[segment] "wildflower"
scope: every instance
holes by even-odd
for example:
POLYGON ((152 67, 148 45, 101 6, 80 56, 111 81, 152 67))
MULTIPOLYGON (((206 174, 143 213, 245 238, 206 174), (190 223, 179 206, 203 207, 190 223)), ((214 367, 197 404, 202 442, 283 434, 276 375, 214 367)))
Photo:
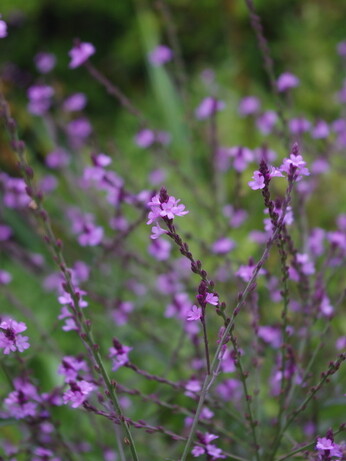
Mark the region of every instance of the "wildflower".
POLYGON ((185 205, 179 203, 181 199, 176 199, 172 196, 168 196, 166 189, 161 188, 160 194, 155 195, 148 204, 151 209, 148 215, 148 219, 147 224, 150 224, 159 219, 160 217, 169 219, 170 220, 174 219, 175 216, 183 216, 189 212, 185 210, 185 205))
POLYGON ((48 168, 54 169, 58 169, 66 167, 70 162, 70 158, 67 152, 62 148, 58 148, 46 155, 45 162, 48 168))
POLYGON ((24 322, 17 322, 11 318, 0 323, 0 328, 4 331, 0 331, 0 348, 4 349, 3 352, 4 354, 8 354, 17 350, 20 352, 22 352, 30 347, 27 336, 23 336, 19 334, 27 329, 27 327, 24 322))
POLYGON ((288 72, 287 72, 280 75, 277 81, 277 87, 279 92, 284 92, 288 90, 296 87, 299 86, 300 80, 294 75, 288 72))
POLYGON ((342 453, 338 444, 336 444, 331 440, 329 438, 323 437, 321 438, 317 438, 316 449, 322 455, 326 454, 326 449, 329 456, 333 457, 340 458, 342 457, 342 453))
POLYGON ((85 94, 83 93, 74 93, 65 100, 63 104, 63 110, 67 112, 71 112, 80 111, 86 106, 87 102, 87 98, 85 94))
POLYGON ((222 237, 213 243, 212 248, 213 253, 218 254, 225 254, 229 252, 234 249, 236 245, 234 241, 226 237, 222 237))
POLYGON ((173 55, 173 54, 172 50, 168 47, 164 45, 159 45, 149 53, 149 60, 151 64, 157 67, 158 67, 168 62, 172 59, 173 55))
POLYGON ((238 111, 241 116, 253 115, 254 114, 258 112, 260 108, 260 103, 259 99, 253 96, 247 96, 241 100, 238 107, 238 111))
POLYGON ((34 453, 35 457, 31 459, 33 460, 31 461, 60 461, 60 458, 54 456, 53 452, 51 450, 44 448, 40 447, 36 447, 38 448, 35 448, 34 453))
POLYGON ((35 56, 34 61, 37 69, 40 73, 44 74, 48 73, 55 67, 56 63, 56 57, 53 53, 40 52, 35 56))
POLYGON ((290 133, 296 135, 300 135, 309 130, 311 126, 311 123, 307 120, 302 117, 298 118, 294 118, 289 121, 289 127, 290 133))
POLYGON ((51 86, 45 85, 33 85, 28 89, 27 94, 29 101, 28 107, 28 111, 33 114, 39 116, 43 115, 47 112, 51 105, 51 100, 55 92, 51 86))
POLYGON ((257 170, 253 172, 252 181, 248 182, 249 187, 253 190, 263 189, 265 186, 265 181, 264 177, 260 171, 257 170))
POLYGON ((263 135, 267 135, 271 133, 278 119, 276 112, 272 111, 267 111, 262 114, 256 119, 256 125, 259 130, 263 135))
POLYGON ((12 280, 12 277, 10 273, 6 271, 2 270, 0 270, 0 285, 5 285, 9 284, 12 280))
POLYGON ((78 67, 88 60, 90 56, 92 56, 95 52, 96 51, 94 46, 90 43, 85 42, 83 43, 77 43, 68 53, 71 59, 69 66, 69 68, 73 69, 78 67))
MULTIPOLYGON (((241 265, 235 275, 241 278, 244 282, 248 282, 251 280, 255 266, 251 261, 248 265, 241 265)), ((265 269, 261 268, 258 273, 258 275, 262 275, 265 274, 265 269)))
POLYGON ((1 19, 1 14, 0 16, 0 38, 5 38, 7 35, 7 25, 5 21, 1 19))
POLYGON ((337 51, 340 57, 346 57, 346 41, 342 41, 338 43, 337 47, 337 51))
POLYGON ((129 360, 128 356, 129 352, 134 348, 131 347, 122 345, 118 340, 114 339, 113 340, 113 345, 114 346, 109 349, 109 357, 113 359, 113 362, 112 371, 117 371, 120 367, 125 365, 129 360))
POLYGON ((222 454, 222 450, 217 447, 213 444, 209 443, 219 437, 215 435, 208 433, 203 434, 197 433, 199 441, 204 447, 199 446, 195 446, 191 452, 194 457, 198 457, 203 454, 207 454, 208 459, 213 460, 226 458, 226 456, 222 454))
POLYGON ((309 170, 305 167, 306 163, 303 158, 299 153, 299 149, 297 144, 294 144, 289 158, 285 158, 279 170, 288 174, 289 176, 292 175, 297 182, 304 176, 309 176, 310 174, 309 170))
POLYGON ((20 378, 16 378, 14 381, 14 386, 15 390, 10 393, 4 401, 5 407, 9 416, 17 419, 21 419, 25 418, 29 416, 36 416, 37 410, 37 405, 40 400, 40 398, 35 387, 29 382, 20 378))
POLYGON ((84 403, 90 393, 96 389, 96 385, 86 381, 83 380, 79 381, 70 381, 69 383, 70 389, 66 391, 63 395, 63 401, 65 404, 70 403, 72 408, 76 408, 84 403))
POLYGON ((31 200, 26 191, 26 185, 23 179, 19 178, 13 178, 8 176, 4 174, 0 179, 0 183, 2 183, 4 187, 5 191, 3 197, 3 201, 5 206, 12 209, 16 209, 25 208, 29 204, 31 200))
POLYGON ((236 171, 240 173, 246 169, 249 162, 253 161, 254 157, 254 156, 251 150, 245 147, 241 146, 237 146, 232 148, 228 151, 229 156, 233 158, 233 166, 236 171))
POLYGON ((207 292, 205 299, 205 302, 210 304, 213 305, 217 306, 219 301, 218 296, 213 293, 211 293, 207 292))
POLYGON ((135 143, 136 143, 138 147, 144 148, 148 148, 149 147, 154 143, 155 139, 155 134, 152 130, 148 129, 143 129, 137 133, 135 137, 135 143))
POLYGON ((65 381, 67 382, 71 381, 75 381, 80 371, 89 371, 86 363, 84 360, 70 356, 65 356, 63 359, 61 364, 58 369, 58 374, 65 376, 65 381))
POLYGON ((198 320, 202 318, 202 308, 195 305, 194 304, 191 308, 191 310, 187 313, 186 320, 191 321, 193 321, 198 320))
POLYGON ((159 261, 164 261, 168 259, 169 258, 172 246, 171 243, 165 240, 157 240, 153 239, 155 240, 149 245, 148 250, 149 254, 159 261))
POLYGON ((9 240, 12 234, 12 230, 9 226, 0 224, 0 242, 3 242, 9 240))
POLYGON ((225 104, 223 101, 219 101, 212 97, 206 97, 195 110, 195 115, 197 119, 201 120, 209 118, 217 112, 222 110, 225 108, 225 104))
POLYGON ((319 120, 319 122, 318 120, 313 128, 312 127, 311 134, 312 138, 317 139, 321 139, 326 138, 328 137, 330 132, 328 124, 323 120, 319 120))

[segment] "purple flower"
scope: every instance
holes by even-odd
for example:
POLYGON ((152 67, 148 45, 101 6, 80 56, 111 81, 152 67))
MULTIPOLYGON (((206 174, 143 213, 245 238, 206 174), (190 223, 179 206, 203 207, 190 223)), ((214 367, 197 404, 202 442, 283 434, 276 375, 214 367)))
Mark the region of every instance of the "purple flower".
POLYGON ((337 53, 342 57, 346 57, 346 41, 342 41, 338 43, 337 48, 337 53))
POLYGON ((258 98, 253 96, 248 96, 243 98, 240 102, 238 107, 238 111, 241 116, 245 116, 252 115, 258 112, 260 108, 260 102, 258 98))
POLYGON ((19 334, 27 329, 27 327, 24 322, 17 322, 11 318, 0 323, 0 329, 4 331, 0 331, 0 348, 4 349, 3 352, 4 354, 8 354, 17 350, 20 352, 22 352, 30 347, 27 336, 23 336, 19 334))
POLYGON ((84 117, 81 117, 76 119, 72 121, 67 125, 66 130, 68 134, 72 139, 76 139, 78 143, 78 141, 82 141, 88 137, 89 137, 92 131, 92 127, 88 119, 84 117))
POLYGON ((48 73, 55 67, 56 63, 56 57, 53 53, 40 52, 35 56, 34 61, 37 69, 40 73, 44 74, 48 73))
POLYGON ((281 337, 281 333, 280 329, 274 327, 268 326, 260 326, 258 329, 258 336, 264 341, 269 344, 273 347, 276 348, 280 347, 282 341, 281 337))
POLYGON ((330 132, 328 124, 323 120, 318 120, 315 125, 311 130, 311 136, 315 139, 322 139, 328 137, 330 132))
POLYGON ((85 42, 83 43, 79 43, 74 46, 68 53, 71 59, 70 63, 69 64, 69 68, 73 69, 78 67, 84 63, 91 56, 96 52, 95 47, 90 43, 85 42))
POLYGON ((323 437, 321 438, 317 438, 316 450, 320 451, 318 452, 324 452, 320 454, 325 454, 326 449, 327 450, 329 455, 333 457, 341 458, 342 457, 342 453, 338 444, 336 444, 331 440, 329 438, 323 437))
POLYGON ((171 243, 166 240, 160 240, 154 239, 154 241, 149 245, 148 250, 149 254, 159 261, 164 261, 168 259, 169 258, 172 246, 171 243))
POLYGON ((257 170, 253 172, 252 181, 249 181, 248 183, 249 187, 253 190, 257 190, 262 189, 265 187, 265 181, 264 177, 260 171, 257 170))
POLYGON ((267 135, 271 133, 278 119, 277 113, 273 111, 267 111, 262 114, 256 119, 256 125, 259 130, 262 134, 267 135))
MULTIPOLYGON (((248 265, 241 265, 235 275, 241 278, 244 282, 248 282, 251 280, 255 266, 252 262, 248 265)), ((261 268, 258 273, 258 275, 262 275, 265 274, 265 269, 261 268)))
POLYGON ((33 114, 39 116, 43 115, 47 112, 51 105, 51 100, 55 92, 51 86, 45 85, 33 85, 28 89, 27 93, 28 99, 29 97, 28 111, 33 114))
POLYGON ((11 274, 6 271, 2 270, 0 270, 0 286, 9 284, 12 280, 12 278, 11 274))
POLYGON ((289 132, 295 135, 300 135, 306 132, 310 129, 311 125, 309 121, 302 117, 298 118, 294 118, 290 120, 289 121, 289 132))
POLYGON ((159 45, 149 53, 149 60, 151 64, 157 67, 158 67, 168 62, 172 59, 173 55, 173 54, 172 50, 168 47, 164 45, 159 45))
POLYGON ((286 173, 290 175, 292 171, 296 177, 297 182, 304 176, 310 176, 309 170, 305 167, 306 163, 303 158, 298 152, 298 148, 293 151, 298 153, 291 153, 289 158, 285 158, 279 170, 286 173))
POLYGON ((117 371, 120 367, 125 365, 129 360, 128 356, 129 352, 134 348, 131 347, 122 345, 118 340, 114 339, 113 340, 113 345, 114 346, 109 349, 109 357, 112 358, 113 362, 112 371, 117 371))
POLYGON ((241 146, 237 146, 230 148, 228 152, 229 156, 233 158, 233 164, 234 168, 237 172, 241 172, 245 170, 246 169, 249 162, 253 161, 254 157, 252 151, 249 149, 245 147, 241 146))
POLYGON ((65 376, 65 381, 67 382, 76 380, 80 371, 89 371, 86 363, 84 360, 70 356, 65 356, 63 359, 61 364, 58 369, 58 374, 65 376))
POLYGON ((205 302, 215 306, 217 306, 219 302, 219 300, 218 296, 213 293, 211 293, 207 292, 205 299, 205 302))
POLYGON ((160 194, 155 195, 148 204, 151 209, 148 215, 148 219, 147 224, 151 224, 159 219, 160 217, 165 218, 172 220, 176 216, 184 216, 189 212, 185 210, 185 205, 179 203, 181 199, 176 199, 172 196, 166 196, 161 192, 166 190, 162 187, 160 194))
POLYGON ((28 381, 24 379, 20 378, 16 378, 13 382, 15 390, 8 395, 4 402, 8 415, 17 419, 22 419, 28 416, 36 416, 37 408, 37 403, 41 400, 36 388, 28 381))
POLYGON ((287 72, 282 74, 278 77, 277 83, 277 87, 279 92, 284 92, 291 89, 296 87, 299 86, 300 80, 294 75, 290 73, 287 72))
POLYGON ((32 461, 60 461, 60 458, 54 456, 53 452, 50 450, 45 448, 39 447, 37 447, 34 451, 35 458, 32 458, 32 461))
POLYGON ((12 234, 12 230, 9 226, 0 224, 0 242, 3 242, 9 240, 12 234))
POLYGON ((56 169, 62 168, 67 166, 70 162, 70 158, 68 154, 65 150, 61 148, 57 148, 57 149, 51 152, 46 156, 45 161, 46 164, 49 168, 56 169))
POLYGON ((226 237, 222 237, 213 243, 212 248, 213 253, 218 254, 225 254, 229 252, 234 249, 236 245, 234 241, 226 237))
POLYGON ((3 198, 4 205, 9 208, 25 208, 29 204, 31 200, 26 191, 26 185, 23 179, 19 178, 12 178, 4 174, 5 175, 0 176, 0 183, 2 182, 5 190, 3 198))
POLYGON ((225 104, 223 101, 219 101, 212 97, 206 97, 196 109, 195 111, 195 115, 197 119, 202 120, 209 118, 217 112, 222 110, 225 108, 225 104))
POLYGON ((87 103, 87 98, 85 94, 83 93, 74 93, 65 100, 63 104, 63 110, 67 112, 70 112, 79 111, 83 110, 87 103))
POLYGON ((1 14, 0 16, 0 38, 5 38, 7 35, 7 25, 5 21, 1 19, 1 14))
POLYGON ((151 146, 154 143, 155 139, 155 134, 152 130, 148 129, 143 129, 136 134, 135 138, 135 142, 139 147, 143 148, 147 148, 151 146))
POLYGON ((190 310, 191 311, 187 312, 186 320, 191 321, 193 321, 201 319, 202 315, 202 308, 199 307, 195 305, 193 305, 190 310))
POLYGON ((82 404, 87 399, 89 394, 96 389, 96 385, 86 381, 82 380, 80 381, 73 381, 69 382, 70 389, 66 391, 63 395, 63 400, 64 404, 69 403, 72 408, 76 408, 82 404))

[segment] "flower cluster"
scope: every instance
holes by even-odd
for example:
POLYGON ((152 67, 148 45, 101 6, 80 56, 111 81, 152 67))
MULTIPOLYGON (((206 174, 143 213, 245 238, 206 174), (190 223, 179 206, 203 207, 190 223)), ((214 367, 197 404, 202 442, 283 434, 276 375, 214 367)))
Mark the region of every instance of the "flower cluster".
POLYGON ((27 327, 24 322, 18 322, 10 318, 5 320, 0 323, 0 348, 3 349, 3 353, 6 354, 17 351, 22 352, 30 347, 29 338, 20 334, 27 329, 27 327))

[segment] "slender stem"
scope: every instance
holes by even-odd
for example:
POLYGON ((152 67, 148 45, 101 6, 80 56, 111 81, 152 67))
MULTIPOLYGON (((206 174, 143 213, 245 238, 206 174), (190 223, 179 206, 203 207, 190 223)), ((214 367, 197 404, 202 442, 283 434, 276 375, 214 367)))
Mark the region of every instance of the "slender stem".
POLYGON ((195 434, 197 429, 199 417, 203 407, 204 402, 207 396, 209 389, 216 377, 216 372, 220 364, 221 356, 221 351, 228 338, 230 332, 234 325, 236 316, 237 316, 241 307, 251 292, 259 272, 269 255, 270 250, 278 237, 285 218, 287 208, 290 202, 291 197, 291 193, 293 186, 293 182, 290 182, 288 186, 282 208, 282 213, 277 226, 272 236, 267 243, 264 252, 255 267, 251 278, 244 290, 241 297, 236 306, 220 340, 217 348, 211 363, 211 375, 207 375, 204 381, 195 415, 185 447, 180 461, 185 461, 187 457, 195 434))
POLYGON ((210 375, 210 359, 209 350, 207 333, 205 317, 205 308, 203 308, 203 314, 201 320, 203 328, 204 343, 205 347, 205 351, 207 367, 207 374, 210 375))

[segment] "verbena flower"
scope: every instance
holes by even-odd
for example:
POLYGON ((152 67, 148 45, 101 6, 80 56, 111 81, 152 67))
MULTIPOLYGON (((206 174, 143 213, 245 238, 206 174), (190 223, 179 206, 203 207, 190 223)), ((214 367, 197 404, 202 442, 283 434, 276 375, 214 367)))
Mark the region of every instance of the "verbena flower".
POLYGON ((70 63, 69 64, 69 68, 73 69, 78 67, 84 63, 91 56, 96 52, 95 48, 91 43, 85 42, 83 43, 77 43, 68 53, 71 59, 70 63))
POLYGON ((0 38, 5 38, 7 35, 7 25, 5 21, 1 19, 2 16, 0 15, 0 38))
POLYGON ((193 321, 201 319, 202 315, 202 308, 195 305, 193 305, 190 310, 191 311, 187 312, 186 320, 191 321, 193 321))
POLYGON ((158 67, 162 65, 171 60, 173 56, 173 52, 172 51, 168 46, 164 45, 158 45, 157 47, 152 50, 149 54, 149 60, 151 64, 158 67))
POLYGON ((188 212, 183 204, 179 204, 180 200, 172 196, 166 196, 161 192, 166 190, 162 188, 160 194, 155 195, 149 202, 148 205, 151 210, 148 215, 148 219, 147 224, 151 224, 156 221, 160 218, 166 218, 172 220, 176 216, 185 216, 188 212))
POLYGON ((41 52, 35 56, 34 61, 37 69, 40 73, 45 74, 50 72, 55 67, 56 63, 56 57, 53 53, 41 52))
POLYGON ((277 80, 277 87, 279 92, 285 92, 289 90, 298 86, 299 86, 300 80, 294 75, 288 72, 287 72, 280 75, 277 80))
POLYGON ((121 367, 125 365, 129 360, 128 356, 129 352, 134 348, 131 347, 122 345, 118 340, 114 339, 113 340, 113 345, 114 346, 109 349, 109 357, 112 358, 113 363, 112 367, 112 371, 116 371, 121 367))
POLYGON ((96 388, 95 384, 82 380, 80 381, 70 381, 69 383, 70 389, 66 391, 63 395, 63 401, 65 404, 69 403, 72 408, 76 408, 85 402, 91 392, 93 392, 96 388))
POLYGON ((260 102, 258 98, 254 96, 248 96, 243 98, 240 102, 238 107, 238 111, 241 116, 246 116, 255 114, 259 111, 260 107, 260 102))
POLYGON ((21 333, 27 329, 27 327, 24 322, 17 322, 11 318, 0 323, 0 348, 2 348, 4 354, 8 354, 17 350, 20 352, 22 352, 30 347, 27 336, 22 336, 21 333))
POLYGON ((219 101, 212 97, 206 97, 195 110, 195 115, 197 119, 202 120, 209 118, 217 112, 222 110, 225 108, 225 104, 223 101, 219 101))

